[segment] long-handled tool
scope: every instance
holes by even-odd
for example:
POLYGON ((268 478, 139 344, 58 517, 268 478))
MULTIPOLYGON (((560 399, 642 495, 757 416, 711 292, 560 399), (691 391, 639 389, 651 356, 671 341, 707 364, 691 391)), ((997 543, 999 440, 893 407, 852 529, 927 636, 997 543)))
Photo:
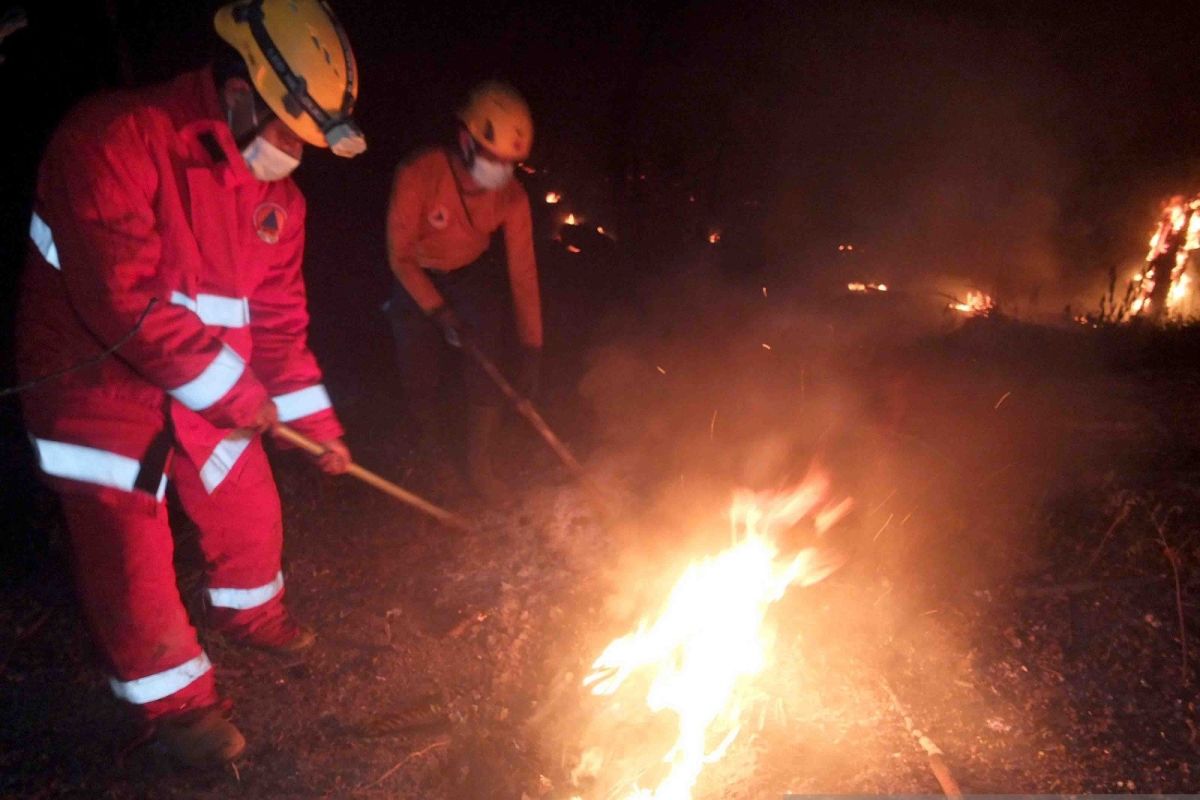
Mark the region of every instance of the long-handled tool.
POLYGON ((504 376, 472 338, 460 335, 462 349, 466 351, 489 377, 518 413, 528 421, 588 494, 598 510, 608 515, 612 514, 611 502, 604 492, 587 475, 584 469, 568 448, 549 426, 530 400, 519 393, 504 376))
MULTIPOLYGON (((469 522, 456 514, 440 507, 364 468, 352 462, 347 470, 348 474, 408 505, 438 520, 447 526, 467 533, 473 529, 469 522)), ((317 442, 282 423, 276 423, 272 429, 274 435, 317 457, 329 451, 317 442)))

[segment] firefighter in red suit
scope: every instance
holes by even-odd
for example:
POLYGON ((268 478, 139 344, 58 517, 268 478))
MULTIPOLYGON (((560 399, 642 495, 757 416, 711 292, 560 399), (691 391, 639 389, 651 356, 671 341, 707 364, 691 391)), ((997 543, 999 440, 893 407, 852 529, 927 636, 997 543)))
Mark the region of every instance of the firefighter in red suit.
POLYGON ((54 135, 40 168, 19 317, 18 363, 25 379, 66 371, 25 396, 25 419, 42 472, 62 498, 81 603, 118 697, 132 704, 160 742, 179 759, 193 765, 224 763, 241 754, 246 742, 228 715, 177 588, 164 492, 169 481, 200 532, 199 545, 205 559, 208 624, 230 641, 291 653, 311 645, 315 636, 285 609, 280 501, 259 435, 280 420, 326 445, 321 467, 332 474, 346 470, 350 458, 316 361, 305 343, 308 320, 302 270, 306 203, 289 176, 306 143, 352 157, 366 148, 362 134, 350 116, 358 88, 354 58, 338 21, 322 0, 242 0, 218 10, 214 23, 223 43, 211 66, 148 89, 95 96, 72 111, 54 135))

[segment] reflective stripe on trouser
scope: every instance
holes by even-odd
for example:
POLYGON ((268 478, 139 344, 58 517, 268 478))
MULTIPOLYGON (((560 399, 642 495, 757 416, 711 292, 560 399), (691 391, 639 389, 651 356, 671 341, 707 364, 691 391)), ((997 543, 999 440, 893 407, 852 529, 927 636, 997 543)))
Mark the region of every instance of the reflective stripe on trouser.
POLYGON ((231 470, 213 493, 208 492, 203 468, 199 469, 185 457, 176 458, 173 466, 172 479, 186 513, 201 530, 199 545, 210 567, 207 581, 211 620, 218 626, 241 626, 260 617, 272 615, 281 610, 284 590, 281 568, 282 526, 279 499, 260 436, 242 440, 244 447, 235 469, 231 470))
POLYGON ((148 495, 98 487, 95 492, 62 493, 61 499, 71 542, 76 583, 82 607, 97 645, 106 660, 113 691, 120 697, 136 705, 140 714, 150 719, 216 703, 215 682, 179 595, 173 561, 173 543, 165 504, 154 502, 148 495))
MULTIPOLYGON (((87 446, 31 437, 43 472, 51 476, 130 492, 134 491, 142 465, 134 458, 87 446)), ((156 499, 161 501, 165 494, 167 478, 163 473, 157 483, 156 499)))
MULTIPOLYGON (((148 719, 216 702, 214 671, 199 671, 201 650, 179 594, 173 562, 173 546, 165 503, 156 503, 150 495, 99 488, 93 493, 61 494, 74 554, 76 579, 85 615, 118 686, 129 688, 123 696, 146 697, 196 674, 195 678, 171 694, 137 706, 148 719), (165 673, 168 677, 149 683, 154 692, 138 681, 165 673)), ((207 585, 214 587, 262 587, 272 583, 281 571, 282 530, 278 494, 259 438, 250 439, 238 466, 211 496, 203 485, 197 467, 181 452, 171 463, 171 477, 185 511, 200 531, 197 541, 207 567, 207 585)), ((282 613, 282 590, 261 605, 234 613, 219 624, 248 625, 248 621, 282 613)))
POLYGON ((131 703, 142 705, 161 700, 184 689, 211 670, 212 666, 206 654, 201 654, 175 667, 150 675, 126 681, 110 678, 110 686, 116 696, 131 703))
POLYGON ((255 438, 255 434, 247 435, 236 431, 218 442, 199 471, 201 481, 207 493, 211 494, 216 491, 234 469, 255 438))
POLYGON ((283 572, 279 572, 271 582, 257 587, 245 588, 211 587, 207 590, 210 605, 215 608, 225 608, 239 611, 253 609, 263 605, 273 599, 281 593, 284 587, 283 572))

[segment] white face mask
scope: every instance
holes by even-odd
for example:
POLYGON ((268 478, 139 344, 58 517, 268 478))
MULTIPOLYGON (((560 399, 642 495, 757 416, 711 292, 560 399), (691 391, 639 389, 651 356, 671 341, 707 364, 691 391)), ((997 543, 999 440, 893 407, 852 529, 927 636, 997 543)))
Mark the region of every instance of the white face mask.
POLYGON ((470 163, 469 172, 474 181, 483 188, 490 190, 500 189, 510 181, 514 173, 514 164, 507 162, 498 162, 479 156, 476 144, 472 141, 467 145, 468 149, 464 153, 464 158, 470 163))
POLYGON ((300 160, 283 151, 260 135, 256 137, 242 152, 243 157, 247 165, 256 178, 261 181, 270 182, 281 180, 289 176, 300 165, 300 160))

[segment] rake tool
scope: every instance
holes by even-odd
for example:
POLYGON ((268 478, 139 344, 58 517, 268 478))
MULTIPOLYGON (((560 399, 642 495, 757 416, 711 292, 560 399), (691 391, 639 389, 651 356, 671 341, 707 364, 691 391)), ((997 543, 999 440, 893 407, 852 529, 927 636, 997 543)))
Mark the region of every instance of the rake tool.
MULTIPOLYGON (((448 527, 468 533, 474 529, 469 522, 460 516, 438 506, 386 479, 352 462, 347 469, 347 474, 400 501, 436 519, 448 527)), ((271 430, 275 435, 314 456, 318 457, 329 451, 324 446, 284 424, 276 423, 271 430)))

